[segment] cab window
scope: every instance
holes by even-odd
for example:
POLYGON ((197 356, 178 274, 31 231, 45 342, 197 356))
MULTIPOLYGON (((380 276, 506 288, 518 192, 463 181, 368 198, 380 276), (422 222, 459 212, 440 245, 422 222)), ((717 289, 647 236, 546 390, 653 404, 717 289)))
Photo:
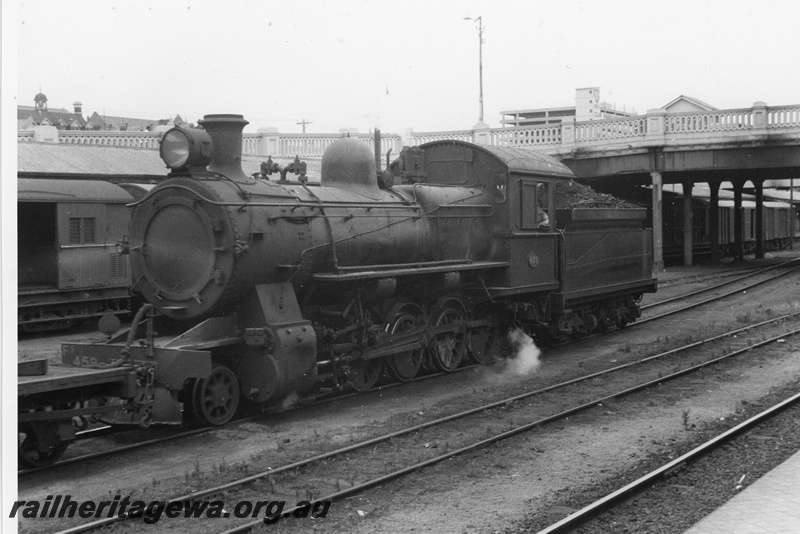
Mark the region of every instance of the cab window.
POLYGON ((507 182, 508 182, 506 173, 500 172, 495 174, 492 183, 493 184, 491 190, 495 202, 502 203, 506 202, 507 198, 507 182))
POLYGON ((549 218, 547 212, 548 195, 546 183, 523 180, 519 182, 520 186, 520 227, 524 229, 537 229, 549 227, 549 218))

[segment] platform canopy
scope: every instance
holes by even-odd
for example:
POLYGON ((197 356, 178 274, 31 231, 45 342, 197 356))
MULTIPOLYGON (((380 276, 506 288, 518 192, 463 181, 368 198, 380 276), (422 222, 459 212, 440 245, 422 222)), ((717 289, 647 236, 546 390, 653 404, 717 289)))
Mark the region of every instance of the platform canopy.
POLYGON ((18 180, 18 202, 64 202, 87 203, 114 203, 125 204, 133 202, 133 197, 121 187, 107 182, 90 180, 37 179, 27 179, 23 178, 18 180))

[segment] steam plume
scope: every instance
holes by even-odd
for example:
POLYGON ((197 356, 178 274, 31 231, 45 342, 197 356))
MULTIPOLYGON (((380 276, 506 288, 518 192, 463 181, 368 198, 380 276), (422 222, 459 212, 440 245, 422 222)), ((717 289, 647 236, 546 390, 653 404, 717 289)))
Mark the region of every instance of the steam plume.
POLYGON ((537 371, 540 365, 539 357, 541 352, 532 339, 521 330, 517 328, 508 332, 508 339, 514 353, 508 360, 507 370, 518 376, 522 376, 534 373, 537 371))
POLYGON ((288 410, 292 408, 297 404, 300 399, 296 392, 292 391, 281 401, 281 406, 283 410, 288 410))

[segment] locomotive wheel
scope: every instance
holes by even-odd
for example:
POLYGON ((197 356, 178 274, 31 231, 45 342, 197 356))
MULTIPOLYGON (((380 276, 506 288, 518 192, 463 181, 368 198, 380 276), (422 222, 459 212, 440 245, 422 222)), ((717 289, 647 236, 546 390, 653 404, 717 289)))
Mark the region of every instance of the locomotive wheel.
POLYGON ((192 411, 203 420, 212 425, 217 426, 225 424, 233 417, 237 410, 240 398, 240 388, 235 374, 226 366, 219 364, 215 364, 209 377, 195 382, 192 411))
POLYGON ((69 442, 61 441, 57 445, 49 447, 46 451, 39 450, 39 441, 33 429, 28 424, 23 438, 18 447, 18 456, 20 464, 32 467, 38 467, 50 465, 59 459, 67 449, 69 442))
POLYGON ((366 392, 374 386, 381 374, 383 367, 383 360, 379 358, 368 360, 359 360, 349 363, 350 371, 349 375, 350 379, 350 383, 354 390, 361 392, 366 392))
POLYGON ((497 360, 500 355, 501 336, 499 335, 497 326, 498 322, 497 314, 491 310, 488 306, 482 306, 473 311, 472 319, 487 321, 491 324, 473 328, 468 331, 466 339, 468 352, 472 360, 481 365, 485 365, 497 360))
POLYGON ((468 336, 467 340, 470 353, 474 361, 482 365, 488 364, 496 359, 499 347, 499 342, 498 338, 493 330, 488 328, 479 328, 471 331, 468 336))
MULTIPOLYGON (((445 372, 452 372, 459 366, 466 352, 466 346, 464 333, 459 332, 449 332, 436 335, 431 345, 430 352, 434 366, 439 370, 445 372)), ((450 325, 465 320, 464 313, 459 309, 452 307, 444 307, 436 316, 435 326, 439 326, 450 325)))
MULTIPOLYGON (((415 349, 392 355, 387 358, 387 366, 392 375, 400 381, 408 381, 414 378, 421 368, 423 361, 423 351, 420 349, 415 349)), ((417 319, 412 315, 408 313, 402 313, 397 315, 387 329, 388 332, 393 334, 405 332, 414 329, 417 325, 417 319)))

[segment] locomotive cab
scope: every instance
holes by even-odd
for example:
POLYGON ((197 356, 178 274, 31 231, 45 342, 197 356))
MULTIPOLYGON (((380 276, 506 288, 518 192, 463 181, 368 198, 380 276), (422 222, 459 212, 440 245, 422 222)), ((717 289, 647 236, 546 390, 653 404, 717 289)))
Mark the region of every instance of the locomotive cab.
POLYGON ((490 244, 486 252, 493 260, 509 262, 509 268, 490 273, 485 281, 494 294, 507 296, 525 292, 554 289, 559 285, 556 260, 557 234, 555 230, 555 184, 572 179, 573 175, 570 170, 554 158, 530 150, 474 144, 460 141, 436 141, 411 149, 404 149, 404 153, 392 166, 392 170, 406 181, 409 175, 416 184, 397 187, 412 189, 418 198, 424 196, 422 184, 444 188, 470 188, 481 191, 483 201, 488 209, 482 214, 485 234, 474 241, 490 244))

